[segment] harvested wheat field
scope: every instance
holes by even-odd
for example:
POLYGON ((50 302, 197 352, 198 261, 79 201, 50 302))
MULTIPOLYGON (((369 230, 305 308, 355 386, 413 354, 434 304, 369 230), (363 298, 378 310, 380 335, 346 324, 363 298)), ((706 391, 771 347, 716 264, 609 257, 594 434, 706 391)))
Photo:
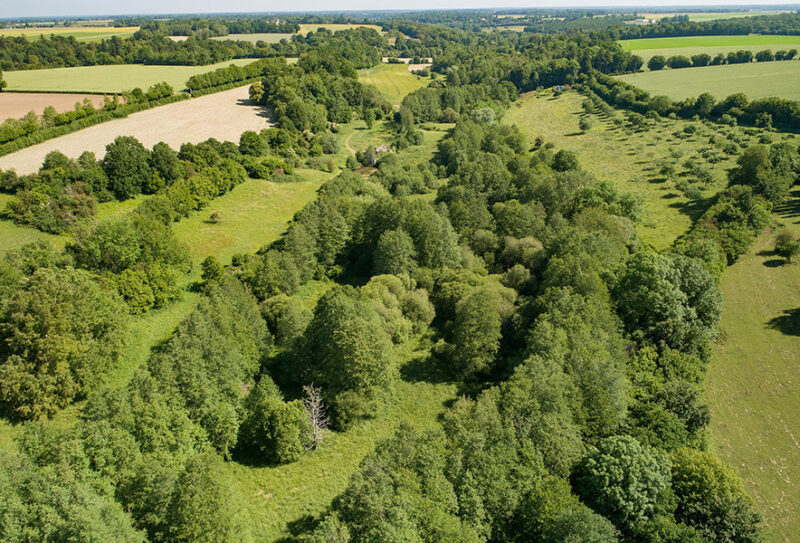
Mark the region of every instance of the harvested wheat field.
POLYGON ((89 99, 96 108, 102 107, 104 100, 104 95, 89 94, 25 93, 1 92, 0 97, 0 122, 10 118, 21 118, 31 111, 41 115, 45 107, 52 106, 60 113, 74 109, 76 103, 89 99))
POLYGON ((134 136, 149 148, 161 140, 176 149, 184 142, 197 143, 213 137, 219 140, 238 142, 241 133, 247 130, 259 130, 270 126, 265 108, 249 104, 248 85, 230 90, 155 108, 137 113, 123 119, 108 122, 88 128, 0 157, 0 170, 15 169, 20 175, 37 171, 47 153, 58 150, 70 157, 77 157, 86 150, 93 152, 100 158, 104 155, 106 145, 119 136, 134 136))

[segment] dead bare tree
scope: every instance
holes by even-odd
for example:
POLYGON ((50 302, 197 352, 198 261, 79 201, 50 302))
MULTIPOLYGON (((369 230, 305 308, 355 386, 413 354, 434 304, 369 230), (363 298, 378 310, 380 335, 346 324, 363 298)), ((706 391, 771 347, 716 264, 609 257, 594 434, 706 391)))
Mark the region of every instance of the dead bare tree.
POLYGON ((305 409, 311 425, 311 434, 309 442, 305 445, 307 450, 312 450, 317 449, 326 436, 329 422, 327 415, 327 410, 322 397, 321 389, 312 384, 304 387, 305 397, 303 401, 305 409))

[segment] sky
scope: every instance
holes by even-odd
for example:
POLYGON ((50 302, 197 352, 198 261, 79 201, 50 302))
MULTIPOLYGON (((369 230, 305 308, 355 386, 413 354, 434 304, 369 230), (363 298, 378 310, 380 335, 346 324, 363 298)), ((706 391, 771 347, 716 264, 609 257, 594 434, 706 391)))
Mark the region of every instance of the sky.
POLYGON ((660 6, 680 6, 740 5, 758 5, 797 4, 798 0, 783 1, 779 0, 727 0, 723 2, 682 0, 564 0, 438 0, 433 3, 429 0, 404 0, 400 3, 381 3, 374 0, 295 0, 291 2, 270 0, 139 0, 116 2, 105 0, 0 0, 0 18, 137 14, 245 12, 311 11, 397 9, 411 10, 442 9, 506 8, 525 7, 529 8, 546 7, 609 7, 635 6, 642 8, 660 6))

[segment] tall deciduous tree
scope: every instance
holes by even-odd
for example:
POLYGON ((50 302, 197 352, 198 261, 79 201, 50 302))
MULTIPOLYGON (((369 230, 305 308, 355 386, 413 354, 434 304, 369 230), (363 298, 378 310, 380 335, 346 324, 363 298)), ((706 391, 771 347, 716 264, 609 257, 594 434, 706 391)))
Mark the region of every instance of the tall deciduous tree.
POLYGON ((152 170, 150 162, 150 152, 135 138, 128 136, 120 136, 106 146, 106 154, 102 162, 102 166, 109 180, 109 190, 120 200, 126 200, 141 192, 143 185, 151 180, 152 170))

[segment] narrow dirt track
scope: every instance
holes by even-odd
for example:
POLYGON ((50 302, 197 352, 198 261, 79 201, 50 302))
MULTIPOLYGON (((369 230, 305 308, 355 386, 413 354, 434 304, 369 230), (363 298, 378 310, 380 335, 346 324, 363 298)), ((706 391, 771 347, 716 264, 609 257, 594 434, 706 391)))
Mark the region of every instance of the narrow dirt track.
POLYGON ((0 158, 0 169, 5 170, 15 169, 20 175, 36 172, 49 152, 58 150, 75 159, 88 149, 101 159, 105 153, 105 146, 119 136, 134 136, 149 148, 162 140, 177 150, 183 142, 197 143, 213 137, 219 140, 238 142, 241 133, 247 130, 260 130, 270 126, 267 109, 249 104, 248 85, 230 90, 159 107, 133 114, 126 118, 108 122, 88 128, 23 149, 0 158))

